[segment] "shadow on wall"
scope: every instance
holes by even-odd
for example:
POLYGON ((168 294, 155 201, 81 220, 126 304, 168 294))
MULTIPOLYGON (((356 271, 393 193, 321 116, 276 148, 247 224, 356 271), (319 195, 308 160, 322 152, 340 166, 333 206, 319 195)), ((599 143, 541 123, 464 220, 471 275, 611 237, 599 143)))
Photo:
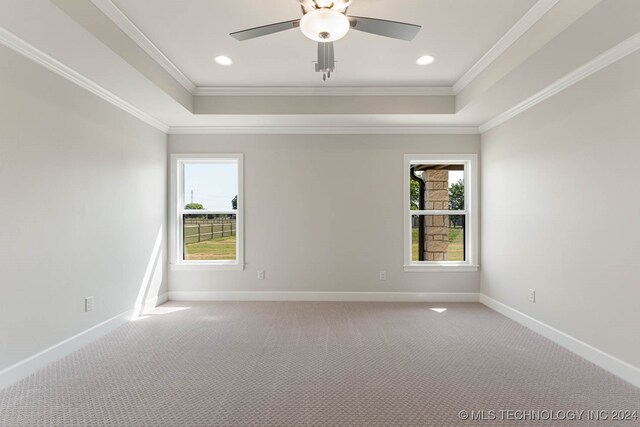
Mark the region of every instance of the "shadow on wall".
POLYGON ((150 308, 154 308, 157 301, 158 294, 161 286, 163 277, 162 256, 163 229, 161 225, 157 236, 139 291, 135 304, 132 319, 138 318, 142 312, 150 308))

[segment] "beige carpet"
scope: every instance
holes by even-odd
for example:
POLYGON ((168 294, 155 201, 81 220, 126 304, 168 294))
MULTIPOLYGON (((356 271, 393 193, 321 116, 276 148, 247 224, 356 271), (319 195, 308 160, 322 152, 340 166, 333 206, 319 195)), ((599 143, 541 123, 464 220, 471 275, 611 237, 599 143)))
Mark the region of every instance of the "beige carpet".
MULTIPOLYGON (((220 302, 216 303, 168 303, 144 319, 137 320, 0 393, 0 425, 7 426, 130 426, 271 425, 294 426, 349 425, 360 426, 581 425, 576 421, 517 421, 526 415, 507 414, 499 411, 640 410, 640 390, 479 304, 365 303, 220 302), (483 411, 484 421, 461 420, 459 411, 483 411), (432 307, 447 307, 441 314, 432 307)), ((582 421, 582 425, 639 426, 640 421, 598 423, 582 421)), ((543 412, 531 412, 531 416, 549 417, 543 412)))

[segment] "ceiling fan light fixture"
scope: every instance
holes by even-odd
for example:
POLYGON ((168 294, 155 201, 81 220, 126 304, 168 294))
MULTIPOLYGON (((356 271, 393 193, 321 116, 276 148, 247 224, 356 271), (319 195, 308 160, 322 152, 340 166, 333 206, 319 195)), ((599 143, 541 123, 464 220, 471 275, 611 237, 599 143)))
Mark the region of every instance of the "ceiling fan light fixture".
POLYGON ((333 42, 338 40, 346 35, 350 28, 350 24, 349 20, 344 14, 331 9, 323 8, 314 10, 304 15, 300 22, 300 28, 303 34, 310 39, 319 42, 333 42))

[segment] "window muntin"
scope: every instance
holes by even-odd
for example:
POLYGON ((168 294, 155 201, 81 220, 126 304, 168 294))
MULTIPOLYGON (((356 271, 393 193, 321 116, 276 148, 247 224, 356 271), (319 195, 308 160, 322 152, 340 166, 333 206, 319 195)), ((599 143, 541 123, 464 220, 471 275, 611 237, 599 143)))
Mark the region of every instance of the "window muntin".
POLYGON ((242 155, 202 155, 191 157, 175 157, 176 183, 176 246, 175 265, 204 265, 225 267, 242 266, 242 155))
POLYGON ((475 170, 475 155, 434 156, 406 155, 405 160, 405 239, 405 267, 476 266, 477 240, 474 234, 477 228, 474 198, 475 170))

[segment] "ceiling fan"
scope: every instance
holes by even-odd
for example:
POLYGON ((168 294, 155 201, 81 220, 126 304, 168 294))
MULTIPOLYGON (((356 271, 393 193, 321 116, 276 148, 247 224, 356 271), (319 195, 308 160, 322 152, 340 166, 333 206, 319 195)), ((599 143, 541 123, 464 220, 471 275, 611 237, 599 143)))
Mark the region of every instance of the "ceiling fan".
POLYGON ((345 36, 350 29, 407 41, 412 41, 420 30, 422 26, 411 24, 372 18, 348 16, 347 11, 353 0, 297 0, 301 6, 303 14, 303 18, 257 27, 229 34, 237 40, 242 41, 259 37, 295 28, 299 28, 305 36, 314 41, 318 42, 318 60, 315 66, 315 71, 323 73, 323 81, 335 70, 334 42, 345 36))

